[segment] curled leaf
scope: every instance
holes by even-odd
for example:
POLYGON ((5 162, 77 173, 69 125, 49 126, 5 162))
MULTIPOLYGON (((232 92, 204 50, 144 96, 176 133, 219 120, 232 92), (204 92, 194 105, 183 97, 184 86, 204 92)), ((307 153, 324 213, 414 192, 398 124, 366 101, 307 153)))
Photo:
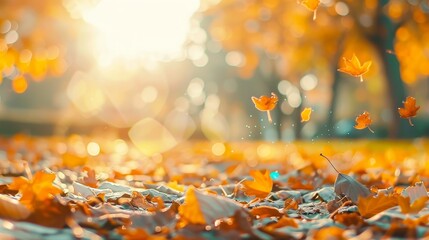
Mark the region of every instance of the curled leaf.
POLYGON ((413 126, 414 126, 411 120, 411 118, 416 116, 417 113, 420 108, 420 106, 416 106, 416 100, 414 97, 408 96, 405 101, 403 101, 404 108, 398 108, 398 111, 401 118, 409 119, 408 120, 410 125, 413 126))
POLYGON ((345 174, 339 173, 337 176, 336 180, 334 185, 335 191, 338 195, 343 194, 350 198, 353 202, 357 202, 359 197, 366 197, 370 195, 370 192, 368 188, 357 181, 353 178, 345 174))
POLYGON ((344 63, 344 67, 338 69, 338 71, 343 72, 355 77, 360 77, 360 81, 363 82, 363 78, 362 75, 368 72, 370 67, 372 63, 371 61, 366 61, 362 66, 359 60, 354 53, 351 59, 343 58, 344 63))

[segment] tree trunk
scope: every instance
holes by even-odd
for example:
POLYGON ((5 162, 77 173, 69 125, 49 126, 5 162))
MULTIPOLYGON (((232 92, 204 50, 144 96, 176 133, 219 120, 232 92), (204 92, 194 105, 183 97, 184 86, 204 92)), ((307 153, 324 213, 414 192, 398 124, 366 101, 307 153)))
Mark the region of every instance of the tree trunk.
POLYGON ((392 123, 389 127, 389 137, 394 138, 406 138, 411 136, 409 130, 408 122, 400 118, 397 108, 401 106, 404 99, 405 101, 406 91, 400 73, 400 66, 396 56, 387 52, 387 50, 394 50, 394 43, 396 28, 396 26, 389 17, 384 14, 383 9, 388 4, 389 0, 381 0, 378 11, 378 17, 376 20, 377 28, 376 35, 373 40, 373 43, 376 47, 379 55, 382 61, 387 88, 387 93, 390 104, 390 108, 392 115, 392 123))

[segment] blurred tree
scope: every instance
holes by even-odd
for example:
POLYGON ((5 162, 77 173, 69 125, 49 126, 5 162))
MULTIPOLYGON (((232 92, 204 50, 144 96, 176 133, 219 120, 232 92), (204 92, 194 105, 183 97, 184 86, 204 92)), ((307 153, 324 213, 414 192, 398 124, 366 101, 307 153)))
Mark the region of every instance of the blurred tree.
MULTIPOLYGON (((375 61, 366 79, 382 77, 385 81, 386 90, 384 94, 387 96, 391 119, 389 126, 389 136, 394 137, 409 137, 409 132, 405 121, 400 120, 397 109, 406 96, 405 84, 412 84, 429 75, 428 70, 429 56, 423 52, 428 51, 429 6, 427 1, 409 0, 386 0, 378 1, 374 0, 354 1, 348 0, 340 1, 326 0, 321 2, 317 10, 317 18, 313 21, 311 11, 293 1, 266 0, 262 1, 223 0, 206 12, 213 18, 210 31, 214 39, 220 42, 226 50, 242 53, 244 60, 238 66, 238 72, 242 78, 254 78, 254 72, 267 64, 261 64, 269 60, 274 60, 274 72, 267 81, 258 80, 266 83, 269 92, 277 88, 277 80, 287 79, 296 85, 301 76, 310 72, 316 74, 323 85, 331 85, 331 99, 326 99, 328 94, 319 95, 321 101, 330 102, 326 117, 326 137, 331 135, 327 133, 334 129, 341 79, 347 76, 337 72, 343 57, 350 58, 354 52, 362 59, 375 61)), ((299 114, 299 108, 294 111, 295 115, 299 114)), ((281 117, 283 113, 276 116, 281 117)), ((299 131, 295 134, 299 136, 299 131)))

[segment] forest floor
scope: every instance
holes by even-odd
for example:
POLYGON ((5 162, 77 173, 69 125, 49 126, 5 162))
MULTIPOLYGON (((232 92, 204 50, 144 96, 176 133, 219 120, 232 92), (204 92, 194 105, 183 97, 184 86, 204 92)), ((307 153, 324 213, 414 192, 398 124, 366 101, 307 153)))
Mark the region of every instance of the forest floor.
POLYGON ((167 152, 149 157, 144 156, 128 142, 120 139, 82 137, 76 135, 65 138, 34 138, 22 135, 0 139, 0 239, 328 239, 373 239, 392 238, 405 239, 429 237, 429 214, 427 189, 429 173, 429 139, 419 139, 404 141, 343 140, 281 143, 259 142, 216 143, 204 142, 186 142, 167 152))

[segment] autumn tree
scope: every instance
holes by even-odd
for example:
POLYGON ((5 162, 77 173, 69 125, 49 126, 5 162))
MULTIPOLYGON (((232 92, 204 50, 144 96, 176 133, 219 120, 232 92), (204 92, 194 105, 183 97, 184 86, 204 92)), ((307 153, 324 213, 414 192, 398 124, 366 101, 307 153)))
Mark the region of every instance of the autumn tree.
MULTIPOLYGON (((211 35, 228 51, 237 51, 243 54, 245 61, 238 67, 238 73, 244 78, 251 78, 268 64, 272 64, 272 73, 265 76, 272 79, 265 81, 259 79, 254 81, 270 84, 270 91, 277 89, 278 80, 287 79, 296 85, 304 74, 311 72, 327 85, 331 85, 331 95, 319 95, 320 100, 330 102, 325 121, 327 130, 333 131, 341 83, 347 76, 336 70, 341 67, 343 57, 351 58, 353 53, 357 53, 361 59, 371 60, 375 61, 368 75, 369 82, 371 78, 384 78, 390 114, 392 118, 389 125, 389 135, 393 137, 408 137, 407 122, 401 121, 396 109, 406 97, 406 85, 412 84, 429 75, 425 67, 429 63, 429 58, 422 53, 427 46, 427 34, 423 34, 427 28, 428 15, 424 11, 425 1, 376 1, 372 0, 358 1, 323 1, 309 8, 308 3, 320 1, 302 1, 300 5, 293 1, 279 1, 275 0, 257 1, 223 0, 207 12, 213 18, 210 30, 211 35), (313 8, 317 17, 313 20, 313 8), (407 51, 405 45, 412 47, 407 51), (411 56, 408 51, 415 53, 411 56)), ((278 119, 283 114, 276 114, 278 119)), ((259 88, 260 84, 254 84, 259 88)), ((299 106, 295 114, 300 110, 299 106)))

